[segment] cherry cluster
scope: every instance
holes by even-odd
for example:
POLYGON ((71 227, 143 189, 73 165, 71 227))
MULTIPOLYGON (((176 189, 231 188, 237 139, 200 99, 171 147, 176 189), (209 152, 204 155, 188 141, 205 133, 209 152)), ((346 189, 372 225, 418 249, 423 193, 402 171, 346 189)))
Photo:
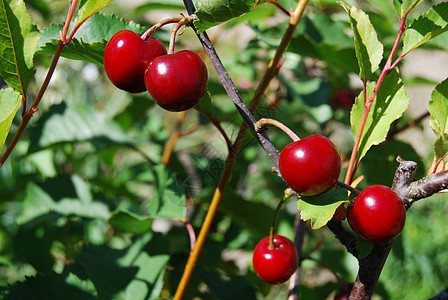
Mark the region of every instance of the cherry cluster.
MULTIPOLYGON (((341 158, 335 145, 326 137, 322 135, 312 135, 302 139, 298 137, 289 129, 279 122, 271 119, 260 119, 255 126, 256 130, 260 130, 262 125, 271 124, 280 128, 290 135, 293 141, 282 150, 279 157, 279 170, 284 180, 290 187, 294 191, 301 196, 317 196, 327 192, 337 184, 341 169, 341 158)), ((391 188, 381 185, 372 185, 361 191, 348 205, 346 212, 347 221, 354 232, 363 239, 372 244, 387 244, 400 234, 404 226, 406 218, 406 210, 402 200, 391 188)), ((255 271, 261 279, 272 284, 278 284, 288 280, 298 267, 297 250, 294 244, 286 237, 275 235, 271 232, 270 236, 264 238, 256 246, 253 255, 253 266, 255 271)))
POLYGON ((181 111, 189 109, 195 106, 205 94, 207 88, 208 76, 206 66, 200 57, 194 51, 186 50, 168 54, 163 43, 157 39, 150 37, 144 39, 137 34, 129 30, 122 30, 115 34, 107 43, 104 53, 104 66, 107 75, 114 85, 123 90, 133 93, 139 93, 147 90, 156 103, 161 107, 170 111, 181 111))

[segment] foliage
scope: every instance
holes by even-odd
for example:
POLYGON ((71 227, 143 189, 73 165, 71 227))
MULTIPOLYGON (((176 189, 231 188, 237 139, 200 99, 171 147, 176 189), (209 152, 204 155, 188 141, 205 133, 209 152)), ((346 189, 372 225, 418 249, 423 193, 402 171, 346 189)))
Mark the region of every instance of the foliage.
MULTIPOLYGON (((176 290, 190 252, 190 239, 184 224, 191 224, 197 234, 224 170, 228 153, 226 141, 209 119, 217 121, 230 140, 234 139, 243 121, 221 85, 209 60, 204 57, 209 73, 208 91, 198 108, 187 112, 181 122, 178 114, 161 110, 147 93, 134 95, 115 89, 104 72, 102 54, 108 39, 119 30, 128 29, 141 33, 160 20, 143 18, 147 13, 160 10, 173 16, 185 13, 182 1, 150 1, 136 8, 125 7, 111 1, 82 0, 66 33, 74 35, 62 51, 59 63, 37 111, 26 112, 38 93, 50 64, 49 59, 57 51, 64 24, 55 24, 56 16, 66 15, 67 7, 48 5, 46 1, 0 0, 0 74, 6 86, 0 92, 0 154, 4 154, 26 117, 31 120, 10 156, 0 169, 0 299, 48 298, 55 299, 170 299, 176 290), (167 164, 163 158, 173 132, 181 132, 167 164)), ((309 4, 283 56, 282 63, 254 117, 279 119, 301 137, 321 133, 331 138, 342 155, 345 175, 356 135, 365 124, 357 150, 356 175, 364 175, 360 188, 373 184, 392 185, 398 156, 418 162, 417 179, 425 175, 434 159, 443 165, 448 150, 447 113, 447 80, 431 85, 433 91, 428 106, 429 118, 413 128, 412 135, 391 133, 416 117, 408 108, 416 99, 405 89, 415 82, 432 82, 430 78, 411 78, 400 70, 409 63, 404 56, 417 48, 446 51, 447 4, 430 1, 365 1, 358 4, 319 0, 309 4), (334 97, 340 89, 350 89, 357 95, 351 108, 335 108, 334 97), (409 18, 400 47, 394 47, 396 33, 400 30, 396 15, 409 18), (436 138, 424 139, 428 122, 436 138), (418 143, 423 139, 431 151, 422 151, 418 143), (366 114, 366 100, 372 97, 372 107, 366 114), (381 73, 398 58, 396 67, 381 73), (388 54, 397 51, 387 66, 388 54)), ((287 284, 272 286, 260 281, 249 262, 255 245, 268 234, 277 207, 287 185, 272 170, 272 162, 252 135, 248 134, 243 141, 221 202, 185 295, 185 299, 270 299, 285 299, 288 292, 287 284)), ((198 19, 194 24, 199 32, 219 25, 220 30, 210 31, 218 53, 244 100, 248 103, 285 31, 290 19, 273 4, 249 0, 196 1, 198 19)), ((404 231, 395 243, 378 283, 376 294, 383 299, 418 299, 431 297, 446 286, 448 256, 441 250, 448 241, 442 230, 446 221, 445 194, 440 194, 415 204, 409 211, 404 231)), ((309 258, 302 261, 301 299, 326 299, 339 288, 336 278, 322 264, 327 266, 345 282, 355 281, 358 263, 325 226, 339 205, 353 199, 344 188, 336 187, 321 196, 287 201, 277 218, 276 232, 293 240, 298 206, 307 225, 302 251, 309 258)), ((204 54, 194 31, 188 28, 177 40, 176 49, 188 48, 204 54)), ((279 149, 292 142, 285 134, 269 128, 270 141, 279 149)), ((168 45, 170 30, 162 26, 154 35, 168 45)), ((359 254, 364 257, 372 250, 371 244, 358 242, 359 254)), ((298 5, 295 0, 278 0, 288 10, 298 5)))

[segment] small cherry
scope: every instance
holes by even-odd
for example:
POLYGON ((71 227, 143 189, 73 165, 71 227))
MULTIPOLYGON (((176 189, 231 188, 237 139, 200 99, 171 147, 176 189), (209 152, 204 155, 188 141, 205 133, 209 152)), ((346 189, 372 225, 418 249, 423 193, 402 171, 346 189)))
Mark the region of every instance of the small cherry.
POLYGON ((349 205, 347 212, 347 219, 353 231, 365 240, 373 244, 381 244, 388 243, 400 234, 405 224, 406 216, 406 210, 402 201, 399 197, 393 190, 386 186, 380 185, 372 185, 361 191, 354 200, 353 204, 349 205))
POLYGON ((207 88, 208 76, 206 67, 203 61, 195 52, 188 50, 183 50, 178 52, 157 57, 150 61, 145 72, 145 82, 147 90, 156 103, 163 108, 170 111, 182 111, 191 108, 197 104, 204 95, 207 88))
POLYGON ((315 196, 324 193, 333 187, 336 183, 339 177, 341 169, 341 161, 339 153, 336 147, 327 137, 320 135, 312 135, 305 138, 296 140, 292 143, 288 145, 281 151, 279 159, 279 169, 282 176, 286 183, 296 192, 304 196, 315 196))
POLYGON ((279 284, 288 280, 298 267, 298 257, 297 250, 293 242, 284 236, 274 234, 271 242, 271 236, 264 237, 255 247, 253 255, 253 266, 256 273, 262 280, 272 284, 279 284))
POLYGON ((353 105, 355 101, 356 97, 355 91, 349 88, 343 88, 345 89, 340 89, 336 91, 336 92, 331 99, 331 104, 334 110, 335 109, 339 109, 337 108, 349 110, 353 105))
POLYGON ((144 75, 146 67, 150 60, 156 57, 167 53, 165 48, 162 42, 154 38, 143 39, 137 34, 129 30, 123 30, 116 33, 109 41, 106 46, 104 53, 104 66, 107 75, 114 85, 123 90, 133 93, 139 93, 146 90, 144 82, 144 75))

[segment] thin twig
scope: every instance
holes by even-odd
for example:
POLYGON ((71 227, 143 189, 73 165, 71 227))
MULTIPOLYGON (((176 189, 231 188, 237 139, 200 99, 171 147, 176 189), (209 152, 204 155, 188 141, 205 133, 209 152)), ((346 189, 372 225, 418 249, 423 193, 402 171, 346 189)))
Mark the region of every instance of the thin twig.
POLYGON ((175 128, 170 137, 164 149, 162 156, 162 165, 167 166, 169 162, 176 143, 178 139, 181 135, 180 130, 184 120, 185 119, 186 111, 183 111, 178 113, 178 117, 177 122, 175 128))

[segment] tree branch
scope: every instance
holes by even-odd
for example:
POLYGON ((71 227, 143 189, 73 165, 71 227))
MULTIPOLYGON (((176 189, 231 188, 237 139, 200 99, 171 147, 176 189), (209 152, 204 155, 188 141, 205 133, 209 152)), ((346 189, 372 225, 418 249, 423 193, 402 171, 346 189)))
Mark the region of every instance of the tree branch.
POLYGON ((343 226, 342 222, 333 218, 327 223, 327 227, 334 233, 336 238, 341 242, 341 244, 345 246, 348 252, 352 254, 353 256, 358 257, 358 252, 356 246, 356 237, 354 233, 348 230, 343 226))
POLYGON ((448 299, 448 287, 446 288, 441 292, 437 295, 429 299, 430 300, 444 300, 448 299))
POLYGON ((406 198, 409 202, 411 204, 416 201, 421 199, 426 198, 436 193, 448 188, 448 170, 443 172, 434 174, 430 174, 422 179, 411 183, 408 190, 408 195, 407 193, 406 198))

